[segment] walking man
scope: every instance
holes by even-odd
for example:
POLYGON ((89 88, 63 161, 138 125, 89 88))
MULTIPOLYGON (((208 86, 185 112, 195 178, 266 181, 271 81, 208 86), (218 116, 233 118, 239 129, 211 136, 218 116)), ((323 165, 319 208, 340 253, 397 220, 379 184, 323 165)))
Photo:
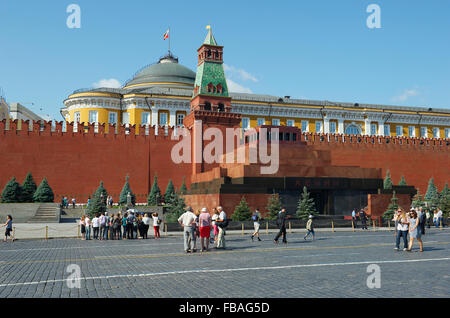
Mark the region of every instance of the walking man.
POLYGON ((258 208, 257 208, 253 214, 252 216, 252 220, 254 224, 254 232, 251 237, 252 241, 253 241, 255 236, 257 237, 258 241, 262 241, 261 240, 259 236, 260 223, 261 215, 258 208))
POLYGON ((225 230, 227 223, 228 225, 227 216, 225 212, 221 206, 220 205, 217 209, 219 213, 219 217, 216 221, 219 227, 219 232, 218 236, 216 249, 224 249, 226 248, 225 235, 225 230))
POLYGON ((304 237, 304 240, 306 240, 309 235, 312 234, 312 239, 314 242, 315 236, 313 225, 313 216, 311 215, 309 215, 309 219, 306 225, 307 233, 304 237))
POLYGON ((285 208, 281 208, 283 209, 279 212, 277 220, 277 224, 279 227, 279 231, 275 238, 274 239, 274 243, 277 244, 280 237, 281 235, 282 237, 282 242, 285 244, 287 244, 286 233, 286 221, 288 217, 286 212, 285 208))
POLYGON ((183 227, 184 247, 184 249, 185 253, 194 252, 194 230, 193 223, 195 223, 196 217, 191 207, 187 207, 186 212, 181 215, 178 220, 179 224, 183 227), (188 243, 190 238, 190 247, 188 243))
POLYGON ((357 210, 353 209, 352 214, 352 220, 355 230, 357 227, 357 222, 356 211, 357 210))

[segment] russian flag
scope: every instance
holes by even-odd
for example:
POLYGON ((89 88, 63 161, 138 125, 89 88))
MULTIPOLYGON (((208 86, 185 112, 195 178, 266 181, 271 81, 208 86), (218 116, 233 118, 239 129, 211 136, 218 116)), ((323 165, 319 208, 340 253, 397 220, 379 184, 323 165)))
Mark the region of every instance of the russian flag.
POLYGON ((169 38, 170 29, 168 29, 165 33, 163 37, 164 41, 165 40, 168 38, 169 38))

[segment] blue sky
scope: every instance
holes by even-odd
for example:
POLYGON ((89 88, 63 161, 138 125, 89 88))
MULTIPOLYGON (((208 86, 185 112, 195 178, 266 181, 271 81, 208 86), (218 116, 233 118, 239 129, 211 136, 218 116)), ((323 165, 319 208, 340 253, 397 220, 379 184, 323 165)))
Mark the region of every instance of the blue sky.
POLYGON ((322 100, 365 103, 450 108, 450 18, 450 0, 415 1, 411 0, 365 1, 356 0, 328 1, 323 0, 293 1, 232 0, 204 2, 200 1, 98 0, 44 0, 38 1, 0 0, 0 84, 9 102, 20 102, 37 112, 62 121, 59 111, 68 95, 76 89, 93 87, 102 80, 123 83, 144 65, 156 62, 167 50, 167 41, 162 41, 162 36, 170 24, 172 52, 180 58, 180 63, 194 70, 196 66, 196 51, 206 36, 205 26, 211 24, 216 40, 225 47, 226 72, 232 88, 246 92, 322 100), (381 9, 381 29, 369 29, 365 23, 369 14, 365 11, 369 4, 378 4, 381 9), (68 14, 65 9, 73 3, 81 7, 81 29, 69 29, 66 25, 68 14))

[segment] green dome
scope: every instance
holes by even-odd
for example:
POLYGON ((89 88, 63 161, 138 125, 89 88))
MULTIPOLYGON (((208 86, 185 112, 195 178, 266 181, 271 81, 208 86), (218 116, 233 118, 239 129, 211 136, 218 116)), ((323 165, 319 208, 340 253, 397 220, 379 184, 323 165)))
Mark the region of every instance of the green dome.
POLYGON ((189 87, 193 87, 195 81, 196 73, 184 66, 178 64, 178 59, 169 54, 161 59, 158 63, 146 67, 135 75, 133 79, 125 84, 125 89, 133 89, 158 86, 169 87, 180 87, 184 88, 189 87))

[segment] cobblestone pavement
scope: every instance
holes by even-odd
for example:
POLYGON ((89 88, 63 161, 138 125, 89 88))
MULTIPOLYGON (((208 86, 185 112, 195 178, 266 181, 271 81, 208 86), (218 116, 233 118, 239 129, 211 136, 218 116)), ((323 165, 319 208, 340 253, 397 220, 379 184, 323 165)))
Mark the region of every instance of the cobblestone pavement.
POLYGON ((184 254, 181 237, 164 237, 160 240, 84 241, 74 239, 28 240, 0 244, 0 298, 13 297, 160 297, 200 298, 267 297, 295 298, 300 297, 450 297, 450 230, 430 229, 424 237, 425 251, 419 254, 417 244, 411 253, 394 251, 394 232, 318 232, 315 241, 305 241, 301 233, 288 234, 288 244, 275 245, 272 240, 274 235, 262 235, 263 242, 252 242, 249 236, 227 234, 227 250, 211 250, 205 253, 184 254), (371 263, 380 266, 381 288, 367 288, 367 279, 373 273, 366 270, 371 263), (69 288, 73 272, 66 272, 70 264, 77 264, 81 270, 80 288, 69 288))

